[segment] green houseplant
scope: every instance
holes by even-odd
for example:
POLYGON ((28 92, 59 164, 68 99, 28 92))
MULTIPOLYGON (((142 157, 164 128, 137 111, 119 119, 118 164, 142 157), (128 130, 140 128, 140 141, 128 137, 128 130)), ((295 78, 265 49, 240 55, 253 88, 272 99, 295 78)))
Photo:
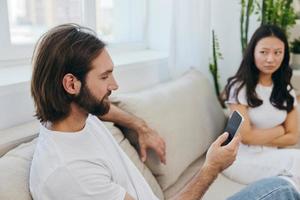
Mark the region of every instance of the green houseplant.
POLYGON ((288 34, 288 28, 292 27, 296 22, 297 15, 292 5, 292 0, 240 0, 241 5, 240 26, 241 41, 242 53, 243 53, 247 45, 248 41, 248 32, 250 17, 253 13, 259 15, 258 21, 262 24, 271 24, 276 25, 280 27, 288 34))
POLYGON ((300 54, 300 37, 296 39, 294 39, 291 43, 291 52, 295 54, 300 54))
POLYGON ((219 59, 223 59, 222 55, 220 51, 220 48, 218 40, 215 34, 214 30, 212 30, 212 55, 213 59, 212 60, 209 64, 209 69, 211 74, 212 74, 215 90, 217 96, 222 107, 224 108, 225 106, 222 102, 220 95, 220 89, 219 76, 218 61, 219 59))
POLYGON ((241 7, 240 24, 240 38, 241 42, 242 54, 245 50, 248 42, 248 31, 250 19, 250 17, 253 13, 254 12, 255 4, 254 0, 241 0, 241 7))
POLYGON ((292 4, 294 0, 263 0, 261 4, 257 4, 259 9, 261 10, 261 17, 260 15, 261 24, 272 24, 276 25, 280 27, 287 33, 288 28, 296 24, 296 20, 297 16, 292 4))
POLYGON ((295 39, 291 42, 291 46, 292 60, 292 67, 298 69, 300 69, 300 37, 296 39, 295 39))

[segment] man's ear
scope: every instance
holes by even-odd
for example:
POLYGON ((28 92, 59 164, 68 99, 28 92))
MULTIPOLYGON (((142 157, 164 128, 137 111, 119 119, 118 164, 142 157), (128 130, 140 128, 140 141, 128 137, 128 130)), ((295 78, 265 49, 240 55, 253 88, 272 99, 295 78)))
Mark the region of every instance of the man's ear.
POLYGON ((62 83, 64 88, 67 93, 72 94, 79 94, 81 86, 81 83, 73 74, 70 73, 66 74, 63 78, 62 83))

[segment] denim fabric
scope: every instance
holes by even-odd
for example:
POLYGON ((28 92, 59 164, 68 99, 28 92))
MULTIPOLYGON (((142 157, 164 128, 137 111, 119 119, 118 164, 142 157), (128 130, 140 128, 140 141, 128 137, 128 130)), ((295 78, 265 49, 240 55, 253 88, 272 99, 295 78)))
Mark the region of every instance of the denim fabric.
POLYGON ((242 190, 234 195, 228 198, 228 200, 300 200, 300 195, 295 189, 292 185, 292 184, 285 180, 281 178, 277 177, 274 177, 270 178, 266 178, 256 182, 252 183, 242 190))

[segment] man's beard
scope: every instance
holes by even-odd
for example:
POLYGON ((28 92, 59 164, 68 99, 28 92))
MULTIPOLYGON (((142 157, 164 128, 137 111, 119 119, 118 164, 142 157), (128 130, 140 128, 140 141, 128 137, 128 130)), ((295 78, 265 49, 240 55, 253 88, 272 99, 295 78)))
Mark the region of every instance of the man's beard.
POLYGON ((87 87, 86 85, 82 85, 81 89, 78 95, 74 97, 74 102, 76 103, 83 109, 87 112, 93 115, 100 116, 104 115, 109 112, 110 107, 110 103, 108 99, 108 96, 112 93, 110 92, 109 92, 103 97, 101 101, 98 100, 90 91, 87 87))

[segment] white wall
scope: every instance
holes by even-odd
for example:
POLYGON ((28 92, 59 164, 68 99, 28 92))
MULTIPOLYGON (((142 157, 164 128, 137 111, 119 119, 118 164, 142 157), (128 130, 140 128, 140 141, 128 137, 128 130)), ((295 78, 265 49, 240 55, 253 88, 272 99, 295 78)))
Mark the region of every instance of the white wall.
MULTIPOLYGON (((228 78, 234 75, 238 68, 242 57, 240 39, 240 14, 241 6, 239 0, 228 0, 224 1, 220 0, 212 0, 212 26, 219 40, 220 45, 220 49, 224 59, 219 61, 220 77, 220 82, 223 87, 226 83, 228 78)), ((257 20, 255 16, 253 16, 250 21, 249 33, 248 39, 250 39, 253 33, 258 25, 257 20)))
POLYGON ((31 120, 34 119, 33 116, 34 112, 33 111, 33 104, 32 100, 30 96, 30 83, 28 82, 20 82, 22 83, 18 83, 5 86, 0 86, 0 129, 12 126, 13 125, 26 122, 31 120))
POLYGON ((172 14, 171 16, 172 10, 172 1, 174 0, 150 0, 149 2, 148 0, 149 7, 148 12, 149 16, 148 21, 149 25, 147 30, 148 42, 149 46, 147 46, 151 49, 169 52, 170 38, 170 34, 172 19, 171 20, 172 14))
MULTIPOLYGON (((134 91, 165 81, 170 77, 170 71, 173 68, 168 68, 168 53, 173 42, 170 39, 172 27, 172 4, 173 0, 153 0, 148 1, 150 18, 148 19, 149 26, 147 30, 147 36, 150 48, 164 53, 157 53, 153 52, 149 54, 149 52, 132 53, 131 55, 140 59, 133 58, 136 62, 127 61, 129 56, 124 54, 122 58, 112 55, 116 66, 115 70, 115 75, 120 87, 118 93, 134 91)), ((211 50, 207 47, 211 47, 211 40, 203 40, 201 37, 209 38, 207 29, 212 27, 217 35, 224 60, 220 60, 219 63, 221 85, 224 86, 228 77, 233 75, 236 71, 241 61, 241 52, 239 22, 240 18, 240 0, 228 0, 224 1, 220 0, 206 0, 200 3, 193 0, 196 6, 211 4, 212 9, 207 13, 211 13, 208 17, 202 12, 191 15, 202 19, 196 22, 202 24, 201 28, 190 28, 195 32, 184 35, 184 37, 198 37, 200 38, 187 47, 193 47, 193 45, 200 45, 195 52, 185 52, 180 59, 185 59, 184 63, 191 66, 195 63, 200 63, 199 69, 211 80, 211 76, 208 69, 208 57, 212 55, 211 50)), ((4 86, 1 82, 5 75, 1 76, 2 71, 0 69, 0 129, 31 120, 33 115, 33 104, 30 96, 29 83, 29 75, 17 82, 4 86)), ((257 20, 252 17, 250 26, 249 39, 258 25, 257 20)), ((15 74, 15 79, 20 79, 17 74, 15 74)), ((189 16, 183 18, 188 22, 189 16)), ((184 44, 185 40, 180 41, 184 44)))
MULTIPOLYGON (((117 53, 111 54, 116 67, 114 71, 115 77, 119 85, 119 90, 114 94, 125 92, 135 91, 144 88, 149 87, 159 82, 166 81, 170 76, 168 65, 169 38, 171 23, 172 0, 158 1, 160 0, 148 1, 150 15, 149 22, 149 26, 147 30, 148 48, 154 50, 158 50, 157 52, 153 51, 138 51, 129 53, 127 52, 117 53)), ((20 70, 16 69, 15 74, 6 70, 0 69, 0 129, 8 128, 17 124, 23 123, 34 119, 33 115, 34 113, 33 102, 30 95, 30 66, 28 66, 26 70, 26 74, 19 74, 20 70), (10 82, 8 85, 5 83, 10 82)), ((25 62, 16 63, 22 66, 25 62)), ((9 62, 6 66, 12 67, 9 62)))
MULTIPOLYGON (((116 66, 114 71, 115 77, 119 85, 119 90, 115 93, 119 93, 135 91, 145 88, 166 80, 169 78, 168 64, 168 60, 165 55, 161 55, 153 56, 147 60, 137 60, 129 64, 119 64, 116 66)), ((0 129, 4 129, 15 125, 30 121, 34 119, 34 112, 33 101, 30 95, 30 77, 26 76, 23 81, 0 86, 0 129)), ((146 52, 140 52, 143 54, 146 52)), ((139 53, 137 53, 138 58, 139 53)))
POLYGON ((197 69, 207 76, 209 76, 208 65, 209 47, 210 25, 210 1, 208 0, 198 1, 200 0, 190 0, 186 1, 176 0, 172 0, 172 15, 170 35, 170 44, 169 48, 170 54, 169 64, 171 73, 173 77, 179 76, 192 67, 197 69))
POLYGON ((289 37, 291 41, 296 38, 299 38, 300 36, 300 19, 298 19, 295 26, 294 27, 290 29, 290 37, 289 37))

